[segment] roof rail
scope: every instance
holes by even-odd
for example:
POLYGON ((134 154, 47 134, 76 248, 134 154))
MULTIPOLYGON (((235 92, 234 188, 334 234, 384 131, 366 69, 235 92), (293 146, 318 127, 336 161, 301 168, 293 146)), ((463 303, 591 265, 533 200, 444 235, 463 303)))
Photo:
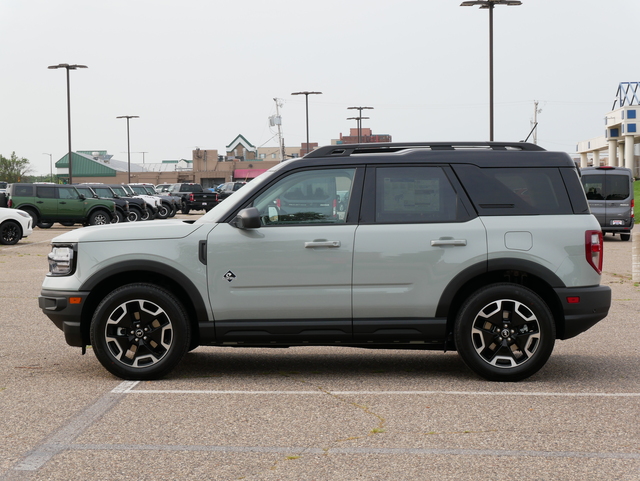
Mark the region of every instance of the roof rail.
POLYGON ((391 153, 407 150, 421 149, 436 150, 456 150, 465 149, 498 150, 539 151, 546 150, 536 144, 521 142, 413 142, 409 143, 403 142, 397 143, 381 143, 349 144, 333 145, 321 147, 310 152, 305 157, 310 158, 332 156, 348 156, 358 154, 391 153))

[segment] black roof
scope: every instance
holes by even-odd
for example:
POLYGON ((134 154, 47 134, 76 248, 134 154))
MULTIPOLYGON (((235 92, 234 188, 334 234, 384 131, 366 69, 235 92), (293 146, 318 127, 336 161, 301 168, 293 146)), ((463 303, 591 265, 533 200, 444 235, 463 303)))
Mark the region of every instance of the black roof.
POLYGON ((575 164, 567 153, 547 151, 538 145, 521 142, 403 142, 395 143, 344 144, 321 147, 300 158, 290 161, 292 169, 306 165, 317 165, 321 160, 324 165, 394 163, 459 163, 472 164, 484 167, 569 167, 575 169, 575 164))

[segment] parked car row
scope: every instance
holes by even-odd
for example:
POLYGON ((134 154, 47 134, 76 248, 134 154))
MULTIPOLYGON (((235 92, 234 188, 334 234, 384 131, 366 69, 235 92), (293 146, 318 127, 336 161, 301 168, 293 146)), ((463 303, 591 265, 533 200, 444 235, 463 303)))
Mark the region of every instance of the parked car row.
POLYGON ((22 211, 31 218, 31 225, 47 229, 57 222, 67 226, 76 224, 87 225, 101 225, 122 222, 132 222, 173 217, 178 211, 180 204, 177 200, 167 195, 159 195, 151 184, 99 184, 95 183, 64 185, 45 183, 16 183, 8 185, 4 200, 6 207, 22 211))

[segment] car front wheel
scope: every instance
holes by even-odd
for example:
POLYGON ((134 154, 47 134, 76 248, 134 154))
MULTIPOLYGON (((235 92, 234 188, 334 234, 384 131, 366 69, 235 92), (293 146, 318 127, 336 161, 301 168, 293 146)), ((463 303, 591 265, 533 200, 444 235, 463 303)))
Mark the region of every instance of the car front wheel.
POLYGON ((13 245, 17 243, 22 237, 22 231, 21 227, 18 222, 12 220, 8 220, 0 226, 0 243, 4 245, 13 245))
POLYGON ((542 368, 550 356, 554 346, 556 333, 552 315, 546 303, 533 291, 520 285, 505 283, 489 285, 476 291, 466 300, 457 316, 454 332, 456 347, 465 364, 479 375, 491 381, 519 381, 532 375, 542 368))
POLYGON ((136 283, 118 288, 107 295, 97 308, 91 321, 90 336, 94 352, 103 366, 113 374, 124 379, 137 380, 157 379, 165 375, 176 366, 188 350, 190 342, 190 326, 183 305, 168 291, 152 284, 136 283))

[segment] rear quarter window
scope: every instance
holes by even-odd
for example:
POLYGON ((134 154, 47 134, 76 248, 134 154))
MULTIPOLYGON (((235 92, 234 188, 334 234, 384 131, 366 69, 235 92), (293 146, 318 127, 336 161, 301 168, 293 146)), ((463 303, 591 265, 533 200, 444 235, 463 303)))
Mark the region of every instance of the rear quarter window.
POLYGON ((474 165, 455 165, 454 169, 473 203, 479 215, 488 216, 519 215, 562 215, 573 214, 572 206, 559 169, 552 168, 480 168, 474 165))

